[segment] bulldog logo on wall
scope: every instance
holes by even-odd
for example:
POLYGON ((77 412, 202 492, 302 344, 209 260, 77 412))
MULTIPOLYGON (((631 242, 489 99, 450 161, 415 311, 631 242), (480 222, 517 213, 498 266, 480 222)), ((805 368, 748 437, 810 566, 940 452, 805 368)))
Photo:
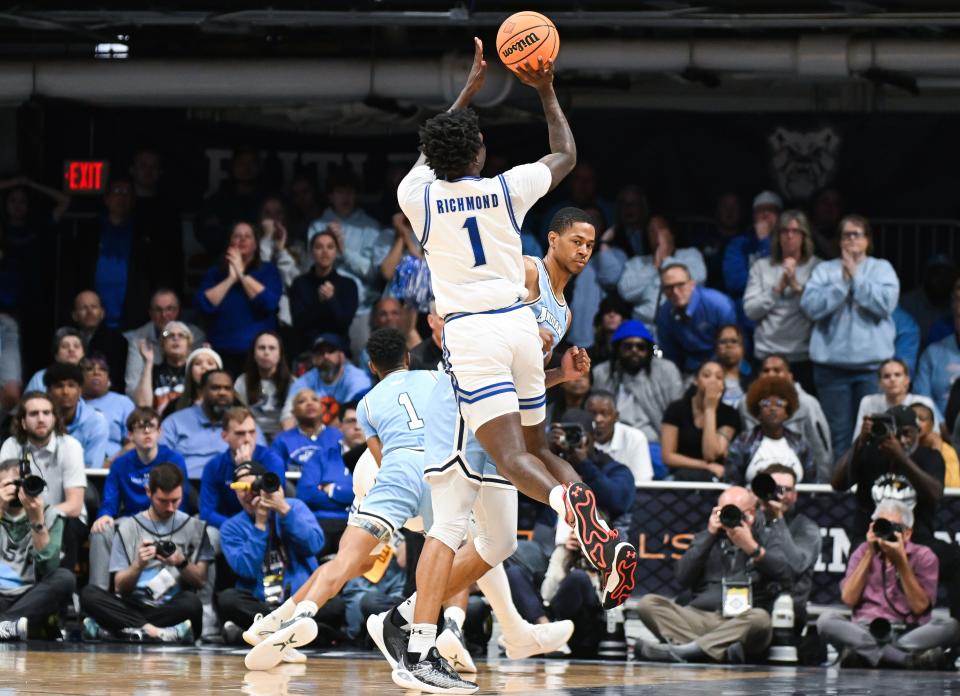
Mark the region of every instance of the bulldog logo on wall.
POLYGON ((805 201, 810 199, 816 191, 831 183, 836 175, 837 157, 841 139, 837 132, 831 127, 826 127, 819 130, 802 132, 780 127, 767 139, 771 150, 771 173, 781 194, 789 201, 805 201))

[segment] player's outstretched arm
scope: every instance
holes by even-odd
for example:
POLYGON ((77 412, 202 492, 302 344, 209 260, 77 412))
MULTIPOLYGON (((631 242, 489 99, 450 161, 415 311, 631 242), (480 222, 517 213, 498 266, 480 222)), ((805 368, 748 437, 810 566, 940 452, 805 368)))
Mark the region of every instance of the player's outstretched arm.
MULTIPOLYGON (((483 56, 483 44, 479 38, 474 37, 474 46, 475 52, 472 66, 462 90, 455 101, 447 111, 453 111, 462 110, 468 107, 474 97, 483 87, 486 75, 487 64, 483 56)), ((413 167, 423 165, 427 159, 422 153, 413 167)))
POLYGON ((541 99, 547 123, 551 154, 539 160, 551 170, 552 177, 550 190, 555 189, 559 184, 572 170, 576 164, 576 145, 572 132, 560 106, 553 87, 553 61, 539 58, 536 66, 531 65, 529 60, 517 66, 516 73, 521 82, 536 89, 541 99))

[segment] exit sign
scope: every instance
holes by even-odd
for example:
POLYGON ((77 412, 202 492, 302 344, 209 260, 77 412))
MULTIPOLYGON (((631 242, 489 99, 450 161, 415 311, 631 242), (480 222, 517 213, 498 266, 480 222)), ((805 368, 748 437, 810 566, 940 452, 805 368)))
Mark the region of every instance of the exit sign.
POLYGON ((105 161, 67 160, 64 164, 64 191, 73 194, 101 194, 106 190, 109 173, 109 163, 105 161))

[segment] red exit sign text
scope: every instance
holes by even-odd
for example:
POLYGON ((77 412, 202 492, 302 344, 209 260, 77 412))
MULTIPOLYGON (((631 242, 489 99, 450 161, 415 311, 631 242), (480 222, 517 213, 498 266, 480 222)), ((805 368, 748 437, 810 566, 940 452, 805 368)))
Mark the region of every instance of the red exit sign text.
POLYGON ((64 190, 69 193, 78 194, 99 194, 104 192, 107 186, 109 171, 109 163, 105 161, 79 161, 69 160, 64 163, 64 190))

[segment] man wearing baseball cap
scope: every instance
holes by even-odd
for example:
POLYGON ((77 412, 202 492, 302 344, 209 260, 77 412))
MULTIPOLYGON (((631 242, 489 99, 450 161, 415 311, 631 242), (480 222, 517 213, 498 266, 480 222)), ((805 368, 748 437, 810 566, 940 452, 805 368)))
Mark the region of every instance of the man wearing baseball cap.
POLYGON ((292 413, 294 396, 303 388, 313 389, 319 396, 332 396, 339 404, 358 400, 371 388, 372 382, 365 372, 347 361, 348 344, 341 335, 330 332, 318 334, 312 346, 312 360, 314 367, 296 380, 289 390, 287 400, 283 408, 281 422, 285 430, 293 427, 295 423, 292 413))

